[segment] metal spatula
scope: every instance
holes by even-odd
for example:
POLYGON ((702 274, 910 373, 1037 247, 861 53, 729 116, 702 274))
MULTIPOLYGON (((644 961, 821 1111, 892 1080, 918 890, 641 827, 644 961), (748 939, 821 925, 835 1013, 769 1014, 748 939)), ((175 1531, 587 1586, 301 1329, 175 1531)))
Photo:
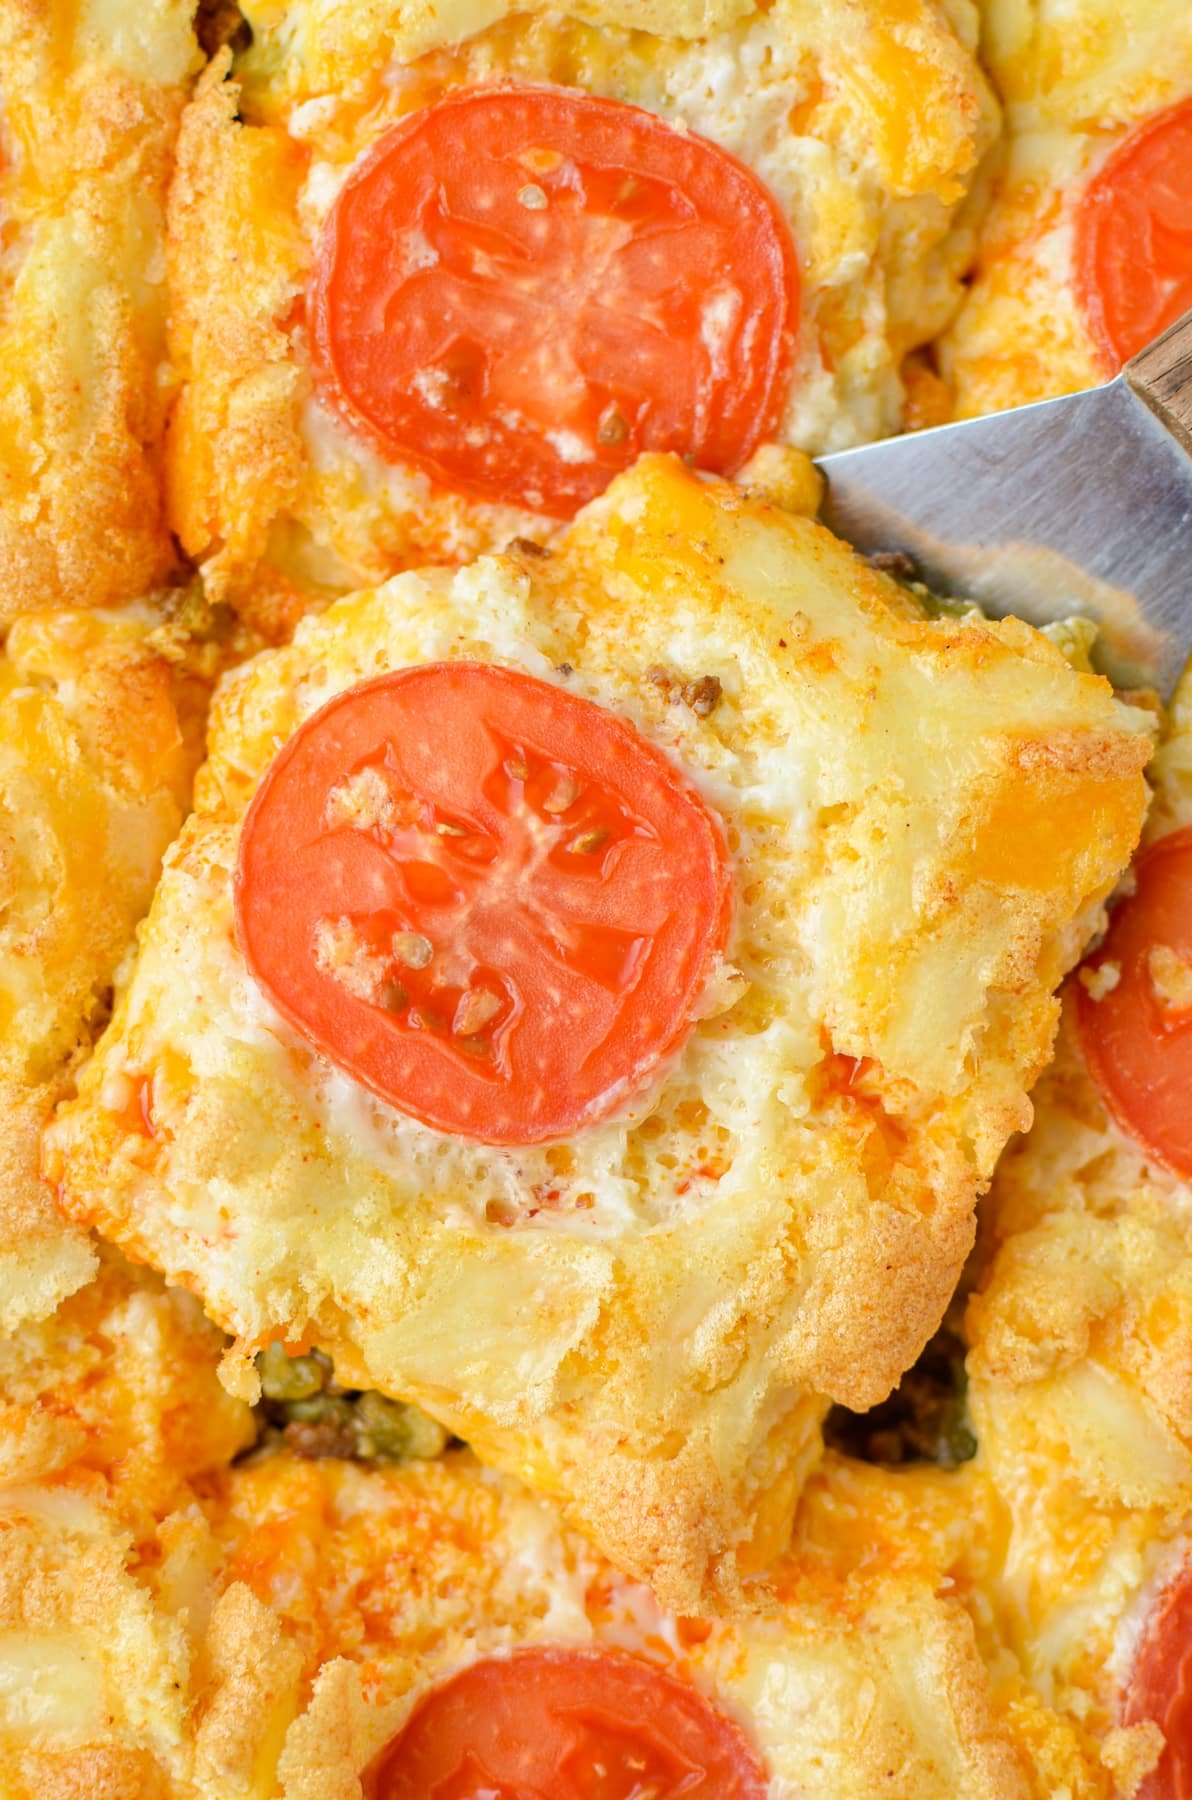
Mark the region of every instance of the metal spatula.
POLYGON ((904 553, 931 589, 975 601, 993 614, 1014 613, 1040 624, 1083 613, 1101 625, 1100 666, 1121 685, 1154 684, 1165 696, 1192 647, 1192 315, 1190 311, 1102 387, 979 419, 951 424, 825 457, 819 464, 828 481, 825 518, 832 528, 862 551, 904 553))

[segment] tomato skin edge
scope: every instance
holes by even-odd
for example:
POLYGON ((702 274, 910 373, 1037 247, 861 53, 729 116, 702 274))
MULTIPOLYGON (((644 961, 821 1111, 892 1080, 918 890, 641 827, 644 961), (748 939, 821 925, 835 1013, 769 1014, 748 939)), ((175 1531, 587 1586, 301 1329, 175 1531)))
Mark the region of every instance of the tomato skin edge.
MULTIPOLYGON (((1131 1118, 1120 1096, 1101 1045, 1097 1024, 1097 1009, 1101 1002, 1095 1000, 1077 976, 1074 980, 1076 1000, 1075 1012, 1079 1045, 1102 1100, 1115 1126, 1152 1161, 1169 1174, 1180 1180, 1192 1180, 1192 1151, 1185 1164, 1154 1144, 1131 1118)), ((1146 870, 1166 857, 1181 854, 1192 847, 1192 824, 1165 834, 1147 846, 1133 864, 1138 894, 1146 870)), ((1113 921, 1111 914, 1110 929, 1088 966, 1096 968, 1109 947, 1113 921)), ((1132 903, 1134 896, 1128 894, 1119 904, 1126 907, 1132 903)))
MULTIPOLYGON (((604 100, 577 86, 504 79, 484 82, 449 92, 397 121, 363 152, 351 168, 324 223, 306 294, 306 316, 318 393, 345 426, 364 441, 389 466, 414 470, 448 493, 458 495, 471 503, 521 511, 567 522, 596 495, 576 503, 565 497, 560 504, 545 495, 534 504, 519 497, 499 497, 448 469, 423 448, 393 441, 361 411, 349 394, 334 352, 330 292, 340 245, 340 198, 364 179, 422 125, 425 114, 469 106, 474 100, 500 95, 561 97, 639 114, 655 129, 672 131, 682 142, 697 135, 680 130, 674 122, 628 102, 604 100)), ((777 286, 782 295, 785 323, 771 338, 764 379, 765 404, 750 440, 731 468, 711 470, 731 478, 763 444, 773 441, 788 403, 801 335, 802 268, 789 223, 769 187, 746 163, 711 139, 699 138, 718 158, 744 175, 765 202, 773 230, 766 241, 778 254, 777 286)), ((607 483, 631 463, 609 470, 607 483)), ((642 444, 639 455, 658 447, 642 444)))
POLYGON ((389 1107, 429 1129, 454 1138, 498 1148, 516 1148, 568 1141, 575 1132, 624 1114, 655 1091, 681 1053, 699 1019, 698 1005, 730 943, 736 908, 735 866, 719 811, 707 802, 681 766, 619 713, 573 694, 561 684, 555 690, 567 704, 577 700, 600 711, 620 740, 645 747, 654 769, 663 771, 666 789, 689 807, 694 797, 715 849, 715 910, 705 942, 699 975, 690 984, 691 1004, 658 1050, 643 1055, 594 1095, 563 1128, 552 1123, 530 1132, 520 1129, 504 1134, 472 1130, 418 1113, 401 1104, 381 1082, 334 1053, 289 993, 260 972, 253 948, 243 847, 249 837, 256 814, 267 806, 275 774, 283 771, 307 730, 345 705, 391 686, 396 675, 424 675, 478 668, 502 678, 525 681, 536 687, 556 687, 512 665, 479 663, 461 657, 453 661, 416 665, 383 673, 335 693, 303 720, 267 767, 243 815, 232 884, 234 939, 251 981, 303 1043, 389 1107))
POLYGON ((507 1673, 550 1666, 570 1666, 598 1673, 602 1668, 618 1675, 633 1674, 650 1678, 660 1691, 660 1704, 676 1696, 682 1704, 695 1703, 714 1723, 723 1742, 731 1746, 736 1769, 734 1800, 765 1800, 770 1782, 761 1760, 741 1725, 689 1678, 646 1655, 611 1646, 522 1643, 505 1652, 484 1657, 429 1688, 414 1703, 394 1737, 381 1749, 361 1777, 364 1800, 387 1800, 390 1771, 387 1767, 421 1709, 431 1707, 459 1681, 499 1663, 507 1673))
POLYGON ((1087 176, 1074 208, 1074 241, 1073 270, 1078 308, 1106 380, 1115 377, 1145 344, 1124 355, 1119 349, 1109 325, 1098 265, 1100 237, 1096 222, 1107 214, 1116 197, 1107 181, 1115 164, 1137 150, 1150 136, 1160 134, 1181 115, 1192 109, 1192 100, 1182 99, 1139 121, 1108 149, 1098 166, 1087 176))
POLYGON ((1158 1764, 1145 1776, 1137 1790, 1137 1800, 1190 1800, 1192 1789, 1192 1691, 1185 1680, 1192 1667, 1192 1639, 1188 1636, 1192 1617, 1192 1564, 1186 1552, 1181 1566, 1153 1591, 1146 1619, 1135 1646, 1118 1716, 1125 1727, 1146 1724, 1158 1725, 1166 1740, 1158 1764), (1156 1654, 1165 1642, 1171 1647, 1155 1668, 1156 1654), (1159 1695, 1152 1691, 1157 1671, 1161 1678, 1159 1695))
POLYGON ((1168 1173, 1182 1179, 1182 1172, 1142 1134, 1141 1130, 1131 1122, 1109 1081, 1104 1058, 1087 1023, 1089 1015, 1086 1009, 1097 1005, 1078 982, 1079 991, 1077 1002, 1077 1018, 1080 1047, 1099 1094, 1116 1129, 1134 1145, 1142 1150, 1148 1158, 1168 1173))

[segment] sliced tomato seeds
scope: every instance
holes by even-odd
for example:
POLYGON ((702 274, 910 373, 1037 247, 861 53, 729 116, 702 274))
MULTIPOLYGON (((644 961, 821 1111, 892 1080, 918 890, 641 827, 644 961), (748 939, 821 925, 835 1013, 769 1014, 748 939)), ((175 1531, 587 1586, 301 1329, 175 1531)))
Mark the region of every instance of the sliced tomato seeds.
POLYGON ((309 307, 316 370, 323 393, 389 459, 418 465, 448 490, 568 517, 646 449, 678 452, 713 472, 733 473, 780 421, 791 364, 799 303, 798 264, 783 215, 762 183, 729 153, 638 108, 567 89, 511 86, 454 93, 396 125, 358 163, 336 201, 318 254, 309 307))
POLYGON ((1163 836, 1142 853, 1135 866, 1135 892, 1115 906, 1105 940, 1086 966, 1085 980, 1077 985, 1078 1018, 1088 1063, 1114 1116, 1158 1161, 1186 1176, 1192 1176, 1192 1113, 1187 1100, 1192 1087, 1192 828, 1163 836))
POLYGON ((1089 328, 1111 369, 1116 370, 1192 307, 1192 99, 1147 120, 1114 151, 1086 189, 1077 212, 1075 264, 1079 294, 1089 328))
POLYGON ((485 1795, 501 1800, 695 1800, 765 1800, 771 1784, 741 1730, 688 1682, 656 1665, 618 1651, 536 1646, 473 1663, 428 1693, 364 1779, 368 1800, 440 1800, 485 1795))
POLYGON ((341 694, 302 726, 268 771, 244 822, 236 882, 237 930, 249 966, 285 1018, 324 1054, 394 1106, 443 1131, 495 1143, 528 1143, 561 1136, 617 1110, 654 1077, 690 1031, 701 991, 727 939, 732 907, 731 871, 721 825, 685 776, 627 723, 585 699, 516 671, 460 661, 403 670, 341 694))

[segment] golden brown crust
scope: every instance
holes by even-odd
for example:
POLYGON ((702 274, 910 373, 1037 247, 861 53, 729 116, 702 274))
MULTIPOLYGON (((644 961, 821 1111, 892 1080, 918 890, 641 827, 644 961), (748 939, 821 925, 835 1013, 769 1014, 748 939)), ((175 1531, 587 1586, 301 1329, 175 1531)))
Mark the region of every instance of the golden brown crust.
POLYGON ((50 1399, 85 1445, 0 1479, 0 1636, 6 1669, 35 1668, 40 1708, 31 1724, 21 1685, 0 1688, 0 1787, 17 1800, 205 1800, 214 1795, 277 1795, 279 1800, 358 1800, 360 1777, 426 1690, 474 1659, 531 1644, 613 1647, 661 1662, 741 1721, 778 1790, 845 1800, 1047 1800, 1065 1786, 1073 1800, 1107 1800, 1065 1722, 1031 1695, 990 1618, 993 1499, 976 1473, 892 1475, 833 1457, 808 1488, 791 1549, 736 1619, 677 1620, 561 1523, 551 1507, 461 1452, 395 1469, 299 1461, 284 1451, 228 1466, 248 1422, 213 1386, 217 1336, 187 1300, 110 1258, 98 1282, 68 1302, 54 1328, 33 1328, 0 1350, 0 1394, 30 1418, 50 1399))
POLYGON ((278 1744, 295 1709, 303 1658, 299 1646, 286 1638, 278 1618, 243 1584, 235 1583, 225 1590, 215 1607, 203 1643, 203 1659, 197 1676, 204 1695, 195 1716, 195 1774, 202 1788, 217 1791, 253 1788, 261 1771, 269 1769, 276 1760, 278 1744))
POLYGON ((358 1800, 361 1773, 373 1759, 379 1740, 382 1744, 399 1727, 406 1702, 385 1708, 367 1704, 360 1666, 343 1658, 324 1663, 313 1680, 310 1700, 288 1730, 278 1768, 279 1789, 285 1800, 358 1800))
POLYGON ((227 1463, 254 1435, 247 1410, 224 1394, 215 1375, 222 1340, 194 1302, 105 1250, 96 1279, 62 1303, 53 1320, 25 1324, 0 1343, 0 1648, 6 1678, 0 1690, 0 1791, 16 1800, 194 1800, 195 1791, 183 1776, 191 1758, 189 1713, 196 1684, 190 1636, 202 1633, 210 1561, 204 1564, 188 1479, 227 1463))
POLYGON ((103 1248, 94 1280, 63 1302, 52 1319, 26 1323, 0 1344, 0 1409, 5 1433, 1 1483, 49 1482, 69 1471, 97 1476, 131 1528, 144 1530, 147 1519, 163 1515, 186 1480, 227 1461, 253 1438, 249 1410, 228 1395, 215 1376, 224 1340, 191 1296, 166 1287, 151 1271, 133 1269, 117 1252, 103 1248))
POLYGON ((39 1169, 41 1131, 49 1121, 59 1090, 57 1083, 31 1088, 25 1081, 0 1081, 0 1324, 6 1331, 25 1318, 47 1317, 63 1297, 83 1285, 95 1268, 95 1256, 86 1233, 69 1225, 61 1216, 39 1169))
POLYGON ((665 1663, 733 1712, 756 1744, 776 1790, 835 1800, 869 1800, 879 1790, 899 1800, 1043 1800, 1065 1786, 1074 1800, 1107 1800, 1108 1790, 1065 1722, 1035 1698, 989 1628, 986 1597, 971 1586, 983 1564, 982 1525, 991 1516, 982 1483, 928 1472, 895 1478, 833 1459, 811 1486, 792 1548, 773 1571, 777 1601, 729 1620, 676 1621, 578 1539, 561 1530, 549 1508, 456 1453, 437 1464, 380 1472, 295 1464, 285 1457, 231 1473, 214 1484, 204 1504, 221 1553, 217 1584, 247 1578, 281 1615, 303 1658, 302 1699, 278 1761, 279 1789, 285 1800, 342 1800, 426 1689, 474 1659, 531 1643, 614 1645, 665 1663), (376 1575, 397 1565, 407 1572, 400 1588, 376 1575))
POLYGON ((1092 386, 1116 372, 1093 338, 1076 289, 1076 209, 1085 186, 1127 133, 1146 118, 1192 95, 1192 25, 1184 0, 1084 0, 1057 10, 1029 0, 984 0, 984 52, 1007 105, 1007 138, 1000 157, 989 213, 982 227, 971 292, 940 344, 941 366, 953 389, 957 416, 975 416, 1092 386))
POLYGON ((93 1271, 94 1257, 85 1236, 62 1220, 39 1170, 39 1136, 105 1016, 113 977, 151 897, 164 848, 181 821, 200 742, 200 709, 205 687, 167 654, 168 638, 147 608, 121 619, 71 612, 25 614, 11 629, 0 666, 0 1332, 46 1315, 93 1271))
MULTIPOLYGON (((203 561, 207 588, 218 599, 228 592, 234 570, 264 562, 272 520, 295 502, 302 458, 295 413, 304 378, 293 358, 288 326, 302 291, 306 257, 291 217, 305 160, 282 131, 246 128, 237 120, 238 87, 228 79, 230 52, 215 57, 183 117, 169 202, 168 255, 173 304, 170 322, 170 349, 186 383, 171 419, 167 463, 172 522, 187 552, 203 561), (262 213, 260 194, 269 194, 269 211, 262 213)), ((263 580, 260 594, 242 609, 252 625, 274 641, 289 635, 302 607, 275 584, 263 580)))
POLYGON ((184 120, 170 207, 171 354, 184 384, 170 425, 168 486, 171 522, 211 588, 279 642, 305 607, 423 561, 460 561, 521 534, 548 535, 556 522, 446 492, 414 467, 388 463, 314 392, 303 300, 331 196, 355 159, 403 113, 457 86, 500 78, 571 85, 648 107, 718 141, 759 171, 790 218, 803 269, 802 318, 783 440, 821 451, 897 428, 903 403, 898 371, 906 352, 938 331, 956 308, 974 231, 964 196, 976 193, 978 165, 996 129, 995 108, 975 57, 967 11, 910 0, 894 16, 876 0, 841 9, 834 0, 708 5, 658 0, 647 9, 599 0, 567 9, 484 0, 429 7, 400 0, 296 0, 292 7, 246 8, 255 43, 238 60, 217 56, 184 120))
POLYGON ((236 1379, 251 1392, 251 1353, 271 1336, 325 1344, 351 1378, 416 1401, 492 1459, 557 1496, 618 1560, 687 1612, 738 1592, 742 1572, 774 1554, 816 1451, 826 1397, 865 1407, 883 1396, 940 1319, 970 1243, 973 1199, 1008 1134, 1027 1117, 1025 1086, 1047 1054, 1057 1004, 1049 991, 1079 950, 1141 824, 1148 725, 1024 626, 931 624, 819 527, 654 457, 621 479, 546 557, 517 553, 460 572, 430 571, 345 600, 224 685, 194 814, 171 850, 132 982, 99 1056, 46 1143, 71 1212, 194 1287, 239 1341, 236 1379), (464 653, 549 673, 617 709, 709 783, 736 843, 741 880, 732 970, 655 1096, 564 1146, 503 1152, 438 1137, 330 1075, 265 1004, 236 950, 230 900, 241 817, 278 744, 332 694, 382 670, 464 653), (673 698, 709 671, 721 685, 711 712, 673 698), (679 675, 669 689, 647 674, 662 662, 679 675))
POLYGON ((153 0, 132 29, 118 18, 118 6, 70 5, 66 0, 4 0, 0 8, 0 92, 5 110, 0 195, 8 237, 0 286, 0 625, 37 606, 112 604, 140 594, 176 560, 161 504, 160 448, 165 419, 163 227, 165 194, 174 135, 195 48, 188 21, 169 0, 153 0))

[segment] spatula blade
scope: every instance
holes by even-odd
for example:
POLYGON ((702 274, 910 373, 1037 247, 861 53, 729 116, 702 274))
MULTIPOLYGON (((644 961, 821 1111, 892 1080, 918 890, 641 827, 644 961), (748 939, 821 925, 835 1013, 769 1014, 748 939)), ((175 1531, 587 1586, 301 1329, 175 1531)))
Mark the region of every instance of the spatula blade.
POLYGON ((1122 685, 1153 684, 1166 696, 1192 644, 1192 458, 1121 377, 1099 388, 976 420, 956 423, 824 457, 820 465, 829 482, 824 515, 833 530, 864 552, 902 551, 912 558, 924 581, 941 593, 970 598, 995 615, 1012 612, 1041 624, 1078 613, 1093 617, 1102 628, 1101 666, 1122 685))

